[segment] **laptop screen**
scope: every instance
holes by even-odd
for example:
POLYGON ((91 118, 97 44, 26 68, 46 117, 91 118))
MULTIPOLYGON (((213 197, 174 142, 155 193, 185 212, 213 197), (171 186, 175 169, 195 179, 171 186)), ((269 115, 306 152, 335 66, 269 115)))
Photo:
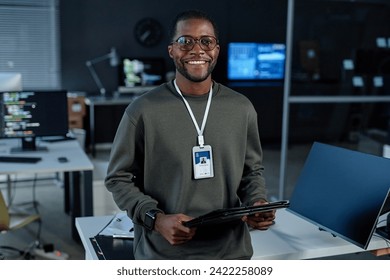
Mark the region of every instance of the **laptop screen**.
POLYGON ((381 213, 390 189, 390 159, 320 143, 315 142, 312 147, 293 191, 290 201, 290 206, 287 210, 317 225, 319 229, 327 231, 360 247, 366 249, 377 225, 377 221, 381 213))

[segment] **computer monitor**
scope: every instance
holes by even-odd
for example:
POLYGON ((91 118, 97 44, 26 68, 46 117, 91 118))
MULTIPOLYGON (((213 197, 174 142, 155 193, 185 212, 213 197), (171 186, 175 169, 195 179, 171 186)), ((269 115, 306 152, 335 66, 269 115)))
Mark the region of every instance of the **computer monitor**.
POLYGON ((315 142, 312 147, 301 172, 290 199, 290 206, 287 210, 307 220, 316 225, 321 229, 346 240, 366 250, 372 237, 376 230, 379 217, 384 213, 387 198, 389 194, 390 184, 390 159, 334 146, 315 142))
POLYGON ((21 73, 1 72, 0 73, 0 92, 9 91, 21 91, 22 89, 22 77, 21 73))
POLYGON ((0 92, 0 138, 17 138, 21 139, 21 145, 12 149, 11 152, 29 151, 44 150, 46 147, 37 146, 36 141, 36 137, 53 136, 65 136, 68 132, 68 122, 67 91, 13 91, 11 92, 0 92))
POLYGON ((148 58, 142 57, 124 57, 120 65, 119 74, 120 79, 119 84, 120 87, 152 86, 159 85, 165 81, 165 62, 163 58, 155 57, 148 58))
POLYGON ((227 76, 229 81, 276 81, 284 79, 284 71, 286 55, 286 48, 285 44, 279 43, 269 43, 247 42, 230 42, 228 45, 228 59, 227 76))

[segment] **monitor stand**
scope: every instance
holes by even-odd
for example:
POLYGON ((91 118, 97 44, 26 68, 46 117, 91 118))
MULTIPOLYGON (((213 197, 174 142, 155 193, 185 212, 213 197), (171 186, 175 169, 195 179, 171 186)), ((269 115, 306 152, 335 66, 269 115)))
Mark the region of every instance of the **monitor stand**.
POLYGON ((36 143, 36 137, 25 137, 20 139, 22 144, 21 147, 15 147, 11 148, 11 153, 34 152, 39 151, 47 151, 48 149, 47 147, 43 146, 38 146, 36 143))

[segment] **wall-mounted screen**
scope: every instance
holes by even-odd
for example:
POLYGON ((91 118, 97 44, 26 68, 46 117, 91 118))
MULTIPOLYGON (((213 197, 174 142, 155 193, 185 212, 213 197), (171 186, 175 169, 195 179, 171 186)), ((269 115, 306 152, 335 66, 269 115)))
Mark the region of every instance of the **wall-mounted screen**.
POLYGON ((228 80, 233 81, 258 81, 281 80, 284 78, 284 71, 286 55, 286 48, 285 44, 277 43, 267 43, 245 42, 232 42, 228 44, 228 63, 227 72, 228 80))
POLYGON ((67 95, 67 91, 16 91, 14 92, 4 92, 0 93, 0 138, 20 138, 22 142, 21 146, 13 151, 24 150, 22 151, 39 149, 35 143, 36 137, 51 136, 65 136, 68 132, 68 118, 67 95))

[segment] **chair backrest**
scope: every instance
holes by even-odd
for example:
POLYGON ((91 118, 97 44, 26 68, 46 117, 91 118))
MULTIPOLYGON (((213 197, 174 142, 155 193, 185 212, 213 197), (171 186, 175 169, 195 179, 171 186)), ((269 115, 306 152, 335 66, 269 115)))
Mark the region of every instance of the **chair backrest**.
POLYGON ((1 190, 0 193, 0 232, 9 229, 10 219, 10 218, 7 205, 6 204, 3 196, 1 190))

